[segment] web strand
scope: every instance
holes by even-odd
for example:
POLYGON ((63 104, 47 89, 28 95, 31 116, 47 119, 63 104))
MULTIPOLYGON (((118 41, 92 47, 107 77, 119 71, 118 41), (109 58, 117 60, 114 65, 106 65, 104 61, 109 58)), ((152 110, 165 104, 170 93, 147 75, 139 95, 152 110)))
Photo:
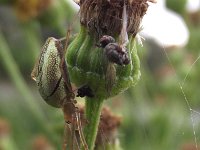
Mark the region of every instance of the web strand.
MULTIPOLYGON (((189 70, 184 78, 182 82, 182 85, 180 81, 178 81, 179 89, 180 89, 185 101, 190 113, 190 117, 192 125, 194 139, 196 150, 198 150, 197 138, 195 128, 195 124, 193 116, 192 117, 193 112, 199 114, 200 116, 200 113, 197 111, 193 110, 186 95, 184 91, 183 86, 184 85, 187 78, 189 74, 194 66, 198 61, 200 58, 200 54, 197 58, 192 64, 189 70)), ((175 75, 177 78, 178 80, 178 76, 175 68, 171 60, 166 51, 165 47, 162 44, 162 48, 167 59, 171 67, 175 73, 175 75)))
POLYGON ((191 66, 184 79, 182 83, 182 86, 184 86, 186 80, 189 74, 194 66, 198 61, 200 58, 200 53, 199 55, 195 61, 193 62, 191 66))

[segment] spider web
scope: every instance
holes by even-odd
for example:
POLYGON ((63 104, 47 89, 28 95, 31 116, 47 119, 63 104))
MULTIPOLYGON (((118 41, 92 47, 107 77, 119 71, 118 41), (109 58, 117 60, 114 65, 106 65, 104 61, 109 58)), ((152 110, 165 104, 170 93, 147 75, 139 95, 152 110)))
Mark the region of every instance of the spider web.
MULTIPOLYGON (((190 103, 190 101, 186 95, 184 88, 184 86, 188 77, 195 65, 199 60, 200 58, 200 53, 198 56, 191 65, 187 73, 182 81, 178 80, 177 80, 178 84, 178 88, 179 88, 182 95, 189 111, 190 115, 191 124, 193 132, 193 139, 195 144, 196 150, 198 150, 199 146, 198 145, 197 137, 195 127, 197 118, 195 117, 196 115, 200 117, 200 112, 196 111, 198 110, 193 109, 190 103)), ((173 65, 172 61, 167 52, 164 46, 162 44, 162 49, 171 67, 175 73, 175 75, 177 78, 178 79, 178 75, 174 65, 173 65)))

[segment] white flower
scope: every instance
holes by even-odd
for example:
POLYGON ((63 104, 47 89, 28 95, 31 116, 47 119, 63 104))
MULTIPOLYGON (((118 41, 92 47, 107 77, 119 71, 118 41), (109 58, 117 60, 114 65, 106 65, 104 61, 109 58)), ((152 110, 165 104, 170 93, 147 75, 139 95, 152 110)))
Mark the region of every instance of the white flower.
POLYGON ((149 3, 149 7, 146 14, 143 19, 142 22, 143 30, 141 31, 141 35, 147 39, 149 38, 155 40, 159 45, 167 47, 174 46, 182 47, 186 45, 188 41, 189 36, 189 32, 187 27, 184 21, 181 16, 171 11, 165 7, 165 0, 160 0, 155 4, 153 4, 149 3))

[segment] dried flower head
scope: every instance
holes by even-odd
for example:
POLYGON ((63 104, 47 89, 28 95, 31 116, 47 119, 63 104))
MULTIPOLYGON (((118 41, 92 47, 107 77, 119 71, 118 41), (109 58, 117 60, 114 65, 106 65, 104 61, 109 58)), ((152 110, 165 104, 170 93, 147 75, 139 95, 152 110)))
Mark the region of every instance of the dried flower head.
POLYGON ((98 40, 102 35, 109 35, 115 37, 120 33, 122 26, 122 13, 124 4, 127 5, 127 31, 129 34, 133 34, 135 36, 139 30, 141 20, 147 11, 148 5, 147 1, 154 2, 156 1, 148 0, 80 0, 79 4, 80 6, 80 22, 89 29, 89 32, 95 34, 95 36, 98 40))

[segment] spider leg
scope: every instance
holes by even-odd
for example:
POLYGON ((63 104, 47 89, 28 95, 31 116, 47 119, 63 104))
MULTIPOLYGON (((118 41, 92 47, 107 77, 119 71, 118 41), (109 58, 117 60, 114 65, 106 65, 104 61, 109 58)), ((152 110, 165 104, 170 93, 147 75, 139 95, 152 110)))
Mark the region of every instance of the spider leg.
MULTIPOLYGON (((78 142, 79 143, 75 134, 76 134, 75 132, 77 128, 76 125, 76 119, 75 115, 71 115, 70 117, 67 111, 63 107, 63 112, 65 116, 64 133, 64 137, 63 150, 69 149, 72 150, 80 150, 79 146, 78 142), (69 117, 71 118, 69 120, 68 116, 69 117)), ((67 106, 67 109, 69 105, 71 107, 70 103, 73 103, 68 101, 68 102, 67 102, 64 103, 64 106, 67 106)))
POLYGON ((75 136, 75 129, 74 125, 67 122, 65 122, 64 129, 64 137, 63 146, 63 150, 69 149, 72 150, 80 150, 80 148, 78 144, 78 142, 75 136))
POLYGON ((78 140, 76 136, 76 128, 77 130, 76 123, 76 116, 74 115, 72 115, 72 143, 71 141, 72 145, 72 150, 80 150, 80 148, 78 140), (76 144, 76 148, 75 146, 76 144))
POLYGON ((77 109, 76 114, 76 118, 77 126, 80 138, 82 144, 84 148, 84 150, 89 150, 88 147, 88 146, 85 139, 83 132, 82 127, 80 116, 80 114, 77 109))
POLYGON ((60 60, 61 58, 60 65, 60 70, 65 83, 65 89, 67 93, 73 93, 71 84, 68 71, 67 66, 65 60, 65 56, 68 46, 69 42, 70 34, 71 29, 70 28, 67 30, 65 43, 64 50, 60 51, 60 60))

